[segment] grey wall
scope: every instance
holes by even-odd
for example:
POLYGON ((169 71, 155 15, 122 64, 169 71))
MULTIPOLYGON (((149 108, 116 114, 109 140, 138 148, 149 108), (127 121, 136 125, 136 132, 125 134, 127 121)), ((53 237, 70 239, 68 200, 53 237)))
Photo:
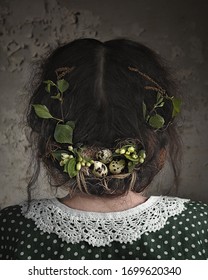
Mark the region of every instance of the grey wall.
MULTIPOLYGON (((179 192, 180 196, 208 202, 208 191, 207 187, 208 175, 207 131, 208 85, 207 75, 208 71, 207 60, 208 55, 207 12, 207 1, 182 0, 130 0, 126 1, 118 0, 107 0, 103 1, 89 0, 38 0, 34 1, 22 0, 1 0, 0 5, 0 126, 1 130, 0 139, 0 206, 5 206, 10 204, 17 203, 26 198, 26 181, 29 175, 26 171, 29 161, 30 149, 25 136, 25 129, 21 122, 26 101, 24 87, 27 82, 31 69, 30 64, 42 55, 56 47, 59 42, 63 43, 76 38, 85 37, 97 38, 103 40, 111 39, 117 37, 126 37, 142 42, 155 50, 168 60, 174 71, 175 76, 184 95, 183 112, 180 123, 182 136, 184 143, 184 156, 181 180, 179 192)), ((150 189, 150 193, 159 194, 168 188, 172 182, 167 165, 150 189)), ((43 173, 36 195, 41 197, 54 195, 49 189, 43 173)))

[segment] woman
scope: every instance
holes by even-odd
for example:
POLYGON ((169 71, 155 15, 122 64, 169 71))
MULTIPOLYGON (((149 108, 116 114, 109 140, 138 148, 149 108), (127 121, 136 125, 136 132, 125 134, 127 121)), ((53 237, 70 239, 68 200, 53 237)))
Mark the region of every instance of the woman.
POLYGON ((208 228, 207 221, 208 209, 207 205, 175 197, 157 196, 144 197, 143 193, 155 176, 163 167, 166 160, 171 162, 177 186, 179 171, 180 143, 174 118, 180 110, 180 101, 177 97, 176 90, 167 71, 156 54, 144 45, 128 40, 120 39, 103 42, 92 39, 79 39, 58 48, 43 63, 42 72, 30 98, 27 117, 28 125, 31 129, 31 142, 36 152, 36 168, 28 186, 28 203, 9 207, 2 210, 0 215, 1 235, 0 258, 5 259, 208 259, 208 228), (63 198, 32 200, 31 193, 40 171, 40 162, 46 167, 51 185, 68 188, 68 195, 63 198))

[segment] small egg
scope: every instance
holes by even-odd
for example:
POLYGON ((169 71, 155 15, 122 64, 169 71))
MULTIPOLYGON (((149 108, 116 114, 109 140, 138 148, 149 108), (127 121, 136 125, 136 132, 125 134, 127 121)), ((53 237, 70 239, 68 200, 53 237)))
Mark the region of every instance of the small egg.
POLYGON ((120 174, 125 167, 125 160, 121 159, 122 160, 115 160, 111 161, 111 163, 109 165, 109 169, 112 174, 120 174))
POLYGON ((107 149, 103 149, 103 150, 98 151, 96 155, 97 160, 102 162, 103 163, 107 164, 107 163, 111 162, 113 158, 112 159, 112 154, 111 150, 107 149))
POLYGON ((108 172, 108 170, 107 166, 103 163, 99 161, 94 161, 93 165, 94 164, 93 172, 92 170, 93 174, 97 177, 101 177, 100 178, 107 176, 108 172))

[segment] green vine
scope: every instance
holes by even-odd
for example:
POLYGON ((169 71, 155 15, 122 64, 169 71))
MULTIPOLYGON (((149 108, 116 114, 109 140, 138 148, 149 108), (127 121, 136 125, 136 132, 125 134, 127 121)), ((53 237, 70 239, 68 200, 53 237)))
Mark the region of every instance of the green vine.
POLYGON ((56 88, 56 93, 57 94, 49 96, 53 99, 57 99, 60 103, 61 119, 52 115, 47 107, 47 106, 40 104, 34 104, 32 105, 34 109, 36 114, 39 118, 48 119, 53 119, 58 121, 55 128, 54 134, 54 138, 57 143, 66 144, 72 144, 73 132, 75 125, 73 121, 68 121, 65 123, 63 112, 63 107, 64 93, 68 90, 69 86, 69 84, 65 79, 61 79, 56 81, 58 82, 54 84, 54 82, 50 80, 44 81, 44 84, 46 84, 45 90, 50 94, 51 94, 51 88, 54 87, 56 88))
POLYGON ((164 107, 166 101, 171 101, 173 110, 172 111, 172 118, 174 118, 180 111, 182 101, 178 98, 174 97, 175 96, 170 97, 166 92, 159 84, 146 74, 138 70, 137 68, 129 67, 130 72, 131 71, 136 72, 147 80, 151 82, 155 86, 147 86, 143 87, 147 90, 157 91, 156 103, 154 104, 152 109, 148 112, 147 111, 147 107, 144 101, 143 102, 143 115, 146 122, 148 124, 153 128, 157 130, 162 128, 167 125, 165 125, 165 119, 159 114, 158 113, 157 109, 160 108, 164 107))

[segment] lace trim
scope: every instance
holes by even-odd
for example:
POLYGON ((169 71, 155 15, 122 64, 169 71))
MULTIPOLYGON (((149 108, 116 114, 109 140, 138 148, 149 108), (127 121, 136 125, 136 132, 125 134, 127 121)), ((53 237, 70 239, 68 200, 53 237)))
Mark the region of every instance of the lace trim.
POLYGON ((174 197, 151 196, 146 202, 131 209, 119 212, 103 213, 91 212, 87 212, 73 209, 66 206, 61 203, 56 199, 45 199, 32 201, 29 209, 27 212, 27 203, 22 204, 22 213, 25 217, 33 220, 38 228, 44 232, 57 234, 57 236, 68 243, 77 243, 84 241, 94 246, 102 246, 109 245, 111 242, 116 241, 123 243, 132 242, 138 239, 146 232, 154 232, 164 227, 168 218, 172 216, 180 214, 186 208, 184 204, 189 199, 182 199, 174 197))

